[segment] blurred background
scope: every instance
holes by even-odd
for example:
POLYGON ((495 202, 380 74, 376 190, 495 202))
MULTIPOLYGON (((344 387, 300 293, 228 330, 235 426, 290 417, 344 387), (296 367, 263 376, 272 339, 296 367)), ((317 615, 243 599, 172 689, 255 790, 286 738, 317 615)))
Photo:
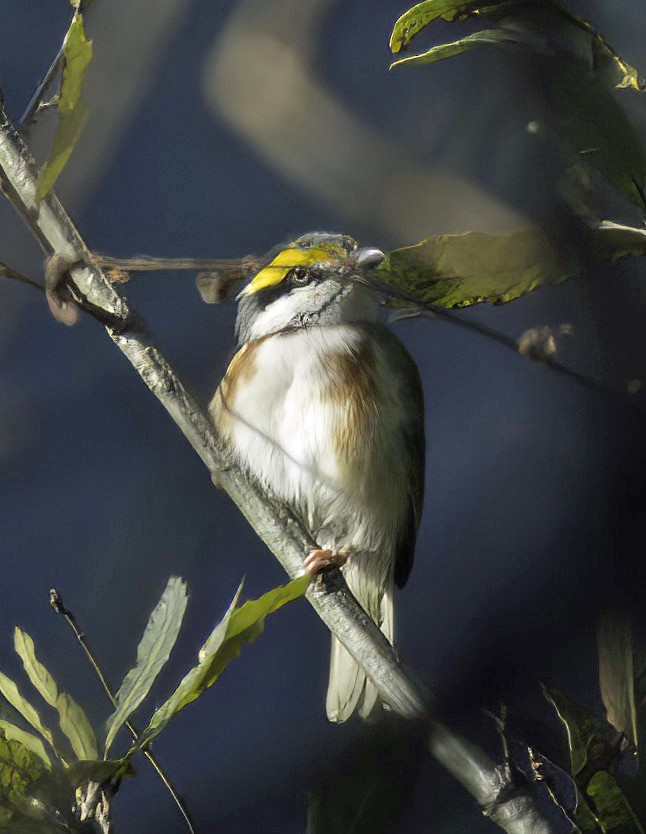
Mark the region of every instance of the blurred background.
MULTIPOLYGON (((388 72, 390 27, 408 5, 400 0, 97 0, 86 17, 95 52, 85 95, 91 113, 86 130, 56 190, 92 249, 115 256, 230 257, 259 252, 311 229, 337 231, 385 249, 417 242, 430 233, 506 229, 560 217, 550 152, 525 128, 536 115, 540 78, 519 72, 516 59, 485 48, 434 66, 388 72)), ((595 616, 601 604, 638 600, 643 581, 644 422, 640 411, 592 393, 480 336, 438 321, 413 320, 394 325, 422 370, 427 410, 427 497, 413 575, 398 599, 398 646, 404 659, 433 691, 443 715, 500 760, 495 727, 481 710, 506 702, 517 715, 554 722, 540 695, 539 680, 556 685, 597 710, 595 616)), ((0 285, 0 454, 3 590, 0 612, 0 668, 18 677, 10 636, 16 623, 33 635, 45 663, 100 724, 110 709, 65 626, 48 611, 48 589, 55 584, 80 622, 112 682, 130 667, 141 631, 170 574, 186 576, 192 594, 183 635, 153 694, 159 703, 184 673, 245 575, 245 593, 253 597, 284 580, 281 569, 208 474, 171 421, 94 320, 67 329, 54 322, 38 292, 7 280, 0 285)), ((271 619, 264 636, 230 667, 212 691, 186 710, 156 743, 156 753, 186 799, 201 832, 303 832, 306 825, 306 798, 340 763, 362 728, 327 724, 324 708, 329 635, 305 602, 298 602, 271 619)), ((465 314, 515 337, 532 326, 572 324, 559 359, 618 388, 644 377, 643 263, 590 266, 582 279, 497 308, 484 306, 465 314)), ((202 403, 212 395, 233 352, 234 305, 205 306, 189 273, 137 276, 124 290, 154 330, 169 360, 202 403)), ((66 0, 3 3, 0 32, 0 81, 8 109, 19 117, 70 24, 66 0)), ((426 756, 412 769, 391 832, 494 830, 465 791, 426 756)), ((141 762, 137 779, 124 785, 113 808, 118 832, 181 832, 183 824, 163 787, 141 762)), ((646 71, 642 0, 572 2, 567 7, 589 18, 626 60, 646 71)), ((0 203, 0 260, 39 278, 43 257, 8 205, 0 203)), ((646 111, 636 92, 618 93, 642 136, 646 134, 646 111)), ((45 117, 27 132, 34 149, 44 155, 53 131, 45 117)), ((439 23, 422 40, 454 40, 458 28, 439 23)), ((609 206, 605 215, 620 222, 635 219, 609 206)))

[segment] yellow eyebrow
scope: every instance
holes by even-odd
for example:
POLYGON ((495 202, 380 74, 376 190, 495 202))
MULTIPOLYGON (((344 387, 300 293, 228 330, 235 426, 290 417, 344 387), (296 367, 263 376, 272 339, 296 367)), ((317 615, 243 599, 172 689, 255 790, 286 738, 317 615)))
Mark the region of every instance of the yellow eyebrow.
POLYGON ((331 260, 331 253, 320 248, 301 249, 293 248, 287 248, 278 253, 271 263, 259 271, 250 283, 242 290, 241 295, 251 295, 261 290, 278 284, 283 281, 289 272, 300 266, 308 266, 318 262, 331 260))

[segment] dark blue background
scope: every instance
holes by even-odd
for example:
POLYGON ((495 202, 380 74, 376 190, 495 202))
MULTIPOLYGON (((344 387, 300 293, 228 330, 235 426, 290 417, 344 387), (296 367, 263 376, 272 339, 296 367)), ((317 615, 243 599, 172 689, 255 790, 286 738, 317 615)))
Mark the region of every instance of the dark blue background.
MULTIPOLYGON (((407 5, 393 0, 326 2, 310 43, 312 77, 383 145, 394 167, 443 175, 421 199, 404 177, 398 192, 412 219, 379 205, 381 186, 398 171, 374 169, 356 148, 347 172, 348 198, 342 200, 280 170, 258 144, 251 143, 211 104, 209 67, 222 49, 232 14, 248 14, 248 29, 280 14, 284 52, 301 45, 304 3, 247 4, 205 0, 97 1, 87 18, 96 53, 86 97, 91 113, 87 131, 57 190, 91 248, 114 255, 233 256, 262 251, 296 233, 319 229, 349 232, 366 244, 388 247, 414 242, 425 232, 497 228, 549 217, 555 203, 546 158, 524 129, 532 114, 531 91, 506 59, 484 49, 434 67, 387 73, 389 27, 407 5)), ((412 580, 398 599, 398 644, 402 655, 461 726, 499 757, 495 731, 478 709, 504 700, 541 715, 538 681, 547 679, 597 707, 594 615, 599 602, 632 575, 635 562, 628 535, 618 546, 622 478, 639 459, 623 413, 570 382, 480 337, 440 322, 414 321, 395 325, 421 367, 428 414, 427 498, 412 580)), ((33 635, 43 660, 100 725, 109 710, 70 633, 47 609, 48 589, 55 584, 77 616, 112 681, 118 681, 132 662, 140 633, 171 572, 186 577, 192 594, 185 629, 151 699, 158 704, 193 661, 203 638, 222 614, 243 575, 249 597, 283 581, 283 573, 224 495, 214 490, 198 458, 96 323, 88 319, 68 330, 53 321, 36 291, 5 281, 2 296, 0 422, 3 594, 0 609, 0 667, 16 678, 20 672, 11 648, 11 628, 18 623, 33 635)), ((304 831, 305 797, 322 767, 351 741, 357 728, 328 726, 323 712, 329 635, 305 603, 295 603, 270 621, 265 635, 159 738, 155 751, 184 794, 202 831, 304 831)), ((644 371, 639 338, 642 265, 605 266, 600 280, 542 291, 506 307, 477 309, 467 314, 516 337, 533 325, 574 323, 574 336, 563 344, 562 360, 620 386, 644 371)), ((233 306, 203 306, 188 274, 138 276, 125 290, 153 328, 167 356, 201 401, 211 396, 232 353, 233 306)), ((66 0, 6 0, 0 26, 0 81, 11 113, 18 117, 64 34, 71 12, 66 0)), ((396 831, 491 831, 471 798, 431 761, 426 761, 396 831)), ((114 805, 118 832, 180 832, 182 824, 162 787, 142 762, 136 782, 125 784, 114 805)), ((646 67, 640 2, 570 4, 591 18, 628 61, 646 67)), ((42 256, 8 206, 0 205, 0 260, 39 276, 42 256)), ((646 127, 642 99, 622 93, 640 129, 646 127)), ((292 114, 294 132, 322 117, 316 109, 292 114)), ((29 132, 41 154, 52 129, 43 121, 29 132)), ((276 102, 289 103, 293 90, 274 88, 276 102)), ((455 36, 455 28, 439 26, 434 37, 455 36)))

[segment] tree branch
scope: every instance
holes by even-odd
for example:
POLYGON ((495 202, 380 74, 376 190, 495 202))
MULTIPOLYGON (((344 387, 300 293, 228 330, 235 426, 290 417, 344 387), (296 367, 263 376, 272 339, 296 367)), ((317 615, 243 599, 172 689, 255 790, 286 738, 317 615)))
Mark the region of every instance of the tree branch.
MULTIPOLYGON (((90 252, 53 192, 39 202, 36 198, 36 168, 28 150, 0 102, 0 173, 4 192, 48 255, 57 254, 69 263, 74 295, 80 299, 81 306, 105 324, 106 331, 168 412, 211 473, 213 480, 226 491, 291 577, 301 574, 304 554, 315 542, 288 508, 273 501, 226 456, 214 427, 177 377, 153 341, 143 321, 111 285, 102 270, 92 263, 90 252)), ((422 685, 407 671, 382 633, 351 595, 339 570, 331 572, 324 589, 310 588, 306 596, 322 620, 339 639, 378 688, 381 698, 401 717, 428 721, 430 696, 422 685)), ((509 834, 556 834, 537 809, 530 790, 507 784, 500 770, 484 754, 440 724, 431 723, 430 746, 431 753, 460 780, 490 816, 509 834)))

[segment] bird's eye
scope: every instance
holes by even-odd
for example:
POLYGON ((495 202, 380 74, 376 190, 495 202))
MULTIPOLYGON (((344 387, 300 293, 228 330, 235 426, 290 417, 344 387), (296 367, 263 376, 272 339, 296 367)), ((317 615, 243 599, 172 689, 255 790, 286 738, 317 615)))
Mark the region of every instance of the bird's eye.
POLYGON ((307 283, 309 276, 307 270, 301 267, 297 267, 292 271, 291 276, 291 281, 295 284, 301 285, 307 283))

